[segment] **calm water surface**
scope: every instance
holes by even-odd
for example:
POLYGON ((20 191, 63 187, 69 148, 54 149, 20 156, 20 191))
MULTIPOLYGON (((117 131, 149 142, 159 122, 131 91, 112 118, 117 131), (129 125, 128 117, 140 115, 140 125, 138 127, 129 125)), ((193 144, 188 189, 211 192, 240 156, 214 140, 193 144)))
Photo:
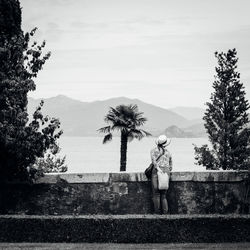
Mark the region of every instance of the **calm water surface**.
MULTIPOLYGON (((62 149, 61 153, 67 156, 66 160, 68 167, 68 173, 115 172, 119 172, 120 148, 120 137, 115 137, 110 143, 102 144, 102 137, 61 137, 60 141, 60 145, 62 149)), ((168 148, 173 157, 173 171, 202 171, 206 170, 202 167, 195 165, 193 143, 199 146, 208 142, 207 138, 173 138, 168 148)), ((155 145, 155 138, 144 138, 140 141, 134 140, 128 144, 127 161, 127 172, 143 172, 150 162, 150 151, 155 145)))

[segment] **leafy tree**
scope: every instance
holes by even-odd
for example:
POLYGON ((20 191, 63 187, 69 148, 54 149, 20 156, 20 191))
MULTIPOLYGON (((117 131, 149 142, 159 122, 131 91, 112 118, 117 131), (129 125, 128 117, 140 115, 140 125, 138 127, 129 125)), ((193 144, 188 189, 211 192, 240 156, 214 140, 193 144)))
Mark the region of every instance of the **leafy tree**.
POLYGON ((43 157, 46 152, 57 145, 57 141, 62 133, 59 120, 54 118, 44 117, 41 111, 44 102, 40 103, 33 115, 33 120, 29 122, 28 119, 27 106, 28 100, 27 95, 29 91, 34 91, 36 87, 34 80, 44 64, 50 57, 50 53, 44 54, 45 41, 40 45, 35 42, 29 43, 35 33, 36 29, 24 35, 21 29, 21 11, 19 1, 15 0, 0 0, 0 96, 0 179, 5 180, 17 179, 30 180, 34 177, 34 171, 27 171, 33 168, 33 164, 35 163, 37 158, 43 157))
POLYGON ((34 179, 37 179, 45 175, 43 174, 45 173, 51 173, 66 172, 67 170, 67 165, 65 164, 66 156, 62 157, 62 158, 58 156, 59 151, 60 153, 60 148, 56 143, 52 148, 45 153, 44 157, 38 158, 37 157, 36 161, 32 167, 29 171, 30 172, 34 172, 33 177, 34 175, 34 179))
POLYGON ((126 171, 127 153, 127 143, 131 141, 135 138, 139 140, 146 136, 150 136, 151 134, 142 129, 138 128, 143 125, 148 120, 143 116, 143 112, 139 112, 137 105, 120 105, 115 108, 111 107, 107 115, 105 116, 104 121, 111 125, 104 127, 100 128, 98 131, 106 134, 102 142, 105 143, 112 140, 112 136, 113 136, 112 132, 119 131, 121 135, 120 158, 120 171, 126 171))
POLYGON ((228 53, 220 53, 216 52, 215 55, 218 61, 218 66, 215 68, 216 70, 215 80, 213 84, 214 91, 211 96, 211 102, 206 102, 207 108, 203 118, 205 122, 205 128, 212 146, 212 150, 209 149, 207 145, 204 145, 200 148, 195 146, 196 159, 199 165, 204 165, 208 169, 218 169, 222 168, 223 170, 234 169, 244 170, 249 169, 250 151, 249 144, 250 140, 249 117, 247 112, 249 108, 249 104, 245 97, 245 92, 243 84, 240 81, 240 73, 237 72, 237 63, 238 61, 236 49, 228 50, 228 53))

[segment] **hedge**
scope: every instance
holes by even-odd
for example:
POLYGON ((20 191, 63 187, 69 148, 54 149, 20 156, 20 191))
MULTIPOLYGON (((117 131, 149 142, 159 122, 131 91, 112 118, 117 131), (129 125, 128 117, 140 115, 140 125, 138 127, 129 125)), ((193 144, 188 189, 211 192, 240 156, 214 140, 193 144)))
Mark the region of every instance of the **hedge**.
POLYGON ((0 242, 69 242, 124 243, 159 243, 194 242, 198 243, 207 242, 215 243, 226 242, 250 242, 250 215, 244 215, 171 215, 164 216, 156 215, 122 215, 116 216, 112 215, 100 216, 94 216, 0 216, 0 242))

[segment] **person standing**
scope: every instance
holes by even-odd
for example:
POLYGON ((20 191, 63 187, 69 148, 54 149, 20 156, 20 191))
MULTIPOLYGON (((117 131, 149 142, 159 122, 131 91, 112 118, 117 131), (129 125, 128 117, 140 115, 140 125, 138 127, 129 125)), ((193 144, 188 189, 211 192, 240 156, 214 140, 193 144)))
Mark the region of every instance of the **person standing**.
POLYGON ((152 190, 152 197, 154 208, 154 213, 159 214, 167 214, 168 212, 168 202, 166 197, 167 191, 168 190, 159 190, 158 187, 158 180, 157 171, 161 171, 168 174, 170 177, 170 173, 172 170, 172 157, 170 153, 167 149, 167 146, 170 144, 171 140, 169 139, 164 135, 161 135, 157 138, 156 143, 157 147, 153 148, 150 153, 151 159, 154 166, 152 172, 151 182, 152 190))

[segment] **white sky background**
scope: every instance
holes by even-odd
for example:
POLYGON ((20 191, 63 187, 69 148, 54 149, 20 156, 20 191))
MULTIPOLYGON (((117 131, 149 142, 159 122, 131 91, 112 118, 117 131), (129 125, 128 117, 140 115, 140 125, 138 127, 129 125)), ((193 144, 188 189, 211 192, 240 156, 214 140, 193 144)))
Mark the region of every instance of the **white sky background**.
POLYGON ((23 30, 28 31, 35 27, 39 28, 35 39, 39 41, 46 40, 46 48, 52 52, 52 56, 47 62, 36 80, 37 90, 29 95, 36 98, 45 98, 61 94, 84 101, 90 101, 107 99, 112 97, 125 96, 131 98, 137 98, 143 101, 167 108, 178 106, 193 106, 204 107, 204 103, 209 100, 217 62, 214 56, 215 51, 226 51, 233 48, 237 48, 239 59, 238 68, 247 93, 247 99, 250 100, 250 0, 244 0, 129 0, 20 0, 23 14, 23 30))

